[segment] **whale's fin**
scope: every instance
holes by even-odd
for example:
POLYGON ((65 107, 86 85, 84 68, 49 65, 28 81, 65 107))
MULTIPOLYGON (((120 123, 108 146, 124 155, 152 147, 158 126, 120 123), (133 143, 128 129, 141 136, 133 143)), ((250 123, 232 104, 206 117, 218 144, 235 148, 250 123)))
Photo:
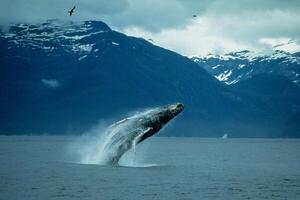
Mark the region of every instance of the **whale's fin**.
POLYGON ((148 127, 143 130, 145 131, 143 131, 133 140, 132 144, 132 148, 135 154, 136 148, 136 144, 138 144, 140 142, 143 135, 148 133, 149 131, 153 129, 152 127, 148 127))

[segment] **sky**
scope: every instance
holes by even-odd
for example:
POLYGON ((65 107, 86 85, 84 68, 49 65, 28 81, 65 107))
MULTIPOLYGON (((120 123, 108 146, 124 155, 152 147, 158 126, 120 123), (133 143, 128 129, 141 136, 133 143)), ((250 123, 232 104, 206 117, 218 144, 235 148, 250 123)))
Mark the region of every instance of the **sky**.
POLYGON ((100 20, 105 22, 112 28, 131 36, 142 37, 146 39, 152 39, 155 44, 172 50, 187 56, 204 56, 211 53, 216 54, 220 54, 247 49, 255 52, 270 53, 275 49, 293 52, 300 51, 300 0, 187 0, 74 0, 0 0, 0 24, 5 26, 11 23, 37 23, 42 22, 48 19, 56 19, 80 21, 89 20, 100 20), (75 14, 71 17, 66 12, 73 7, 76 4, 75 14), (192 16, 197 14, 197 18, 192 16))

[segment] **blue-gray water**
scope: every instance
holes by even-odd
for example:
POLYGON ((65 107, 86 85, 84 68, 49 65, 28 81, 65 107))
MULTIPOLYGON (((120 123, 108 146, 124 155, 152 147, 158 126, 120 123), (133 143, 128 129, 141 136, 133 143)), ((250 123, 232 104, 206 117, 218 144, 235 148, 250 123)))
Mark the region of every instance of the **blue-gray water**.
POLYGON ((153 138, 138 147, 133 162, 138 163, 144 167, 115 167, 80 164, 72 162, 73 158, 70 154, 70 145, 79 139, 75 137, 25 136, 0 136, 0 199, 6 200, 23 199, 104 199, 126 199, 130 200, 137 199, 290 199, 300 199, 300 140, 286 139, 223 139, 179 138, 153 138))

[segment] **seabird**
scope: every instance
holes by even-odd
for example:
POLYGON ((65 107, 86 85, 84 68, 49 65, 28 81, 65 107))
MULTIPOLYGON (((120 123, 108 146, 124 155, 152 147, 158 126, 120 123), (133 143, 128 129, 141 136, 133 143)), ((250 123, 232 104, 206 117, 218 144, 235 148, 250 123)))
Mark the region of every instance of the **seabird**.
POLYGON ((75 6, 69 11, 68 12, 71 17, 76 7, 75 6))

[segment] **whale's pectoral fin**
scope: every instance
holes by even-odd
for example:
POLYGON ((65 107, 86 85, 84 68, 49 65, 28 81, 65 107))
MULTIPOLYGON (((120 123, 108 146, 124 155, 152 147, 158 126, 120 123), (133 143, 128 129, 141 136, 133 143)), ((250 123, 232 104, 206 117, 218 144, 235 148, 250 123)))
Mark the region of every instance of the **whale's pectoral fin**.
POLYGON ((153 128, 152 127, 149 127, 145 128, 142 134, 140 134, 138 139, 137 142, 138 143, 142 142, 144 140, 150 136, 148 135, 153 135, 153 128))
POLYGON ((140 143, 142 140, 141 140, 145 134, 149 134, 147 133, 153 129, 152 127, 145 127, 147 128, 142 128, 144 129, 140 130, 140 134, 133 140, 132 146, 134 153, 135 151, 136 144, 140 143))

